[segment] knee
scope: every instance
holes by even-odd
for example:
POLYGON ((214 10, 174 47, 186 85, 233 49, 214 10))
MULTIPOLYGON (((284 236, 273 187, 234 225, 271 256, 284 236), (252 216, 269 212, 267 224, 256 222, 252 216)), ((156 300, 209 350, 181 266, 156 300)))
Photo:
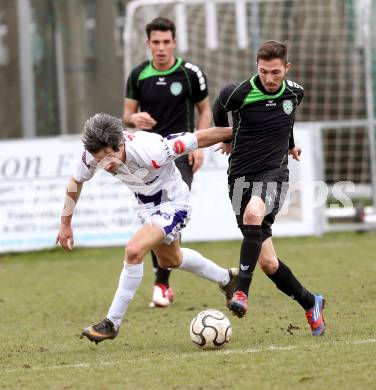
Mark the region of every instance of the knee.
POLYGON ((254 200, 253 198, 247 206, 244 213, 243 218, 243 224, 246 225, 261 225, 262 222, 264 218, 265 212, 265 205, 261 199, 262 198, 254 200))
POLYGON ((126 252, 125 257, 126 262, 130 264, 137 264, 141 262, 142 262, 142 258, 141 249, 137 244, 138 243, 129 242, 126 248, 126 252))
POLYGON ((272 275, 273 274, 277 271, 278 267, 278 260, 276 256, 263 256, 261 255, 258 260, 260 267, 264 273, 268 275, 272 275))
POLYGON ((261 209, 258 211, 253 210, 251 211, 245 212, 243 216, 243 224, 246 225, 261 225, 261 224, 263 220, 264 216, 261 209))

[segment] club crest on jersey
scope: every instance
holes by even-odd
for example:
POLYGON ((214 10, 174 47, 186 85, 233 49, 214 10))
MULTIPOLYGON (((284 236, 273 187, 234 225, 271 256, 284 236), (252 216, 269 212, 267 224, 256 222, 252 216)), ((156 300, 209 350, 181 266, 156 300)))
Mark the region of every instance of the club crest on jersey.
POLYGON ((170 87, 170 89, 171 93, 175 96, 178 96, 182 91, 183 87, 181 83, 179 82, 173 82, 170 87))
POLYGON ((173 147, 176 154, 181 154, 185 152, 186 147, 183 141, 179 140, 176 140, 173 147))
POLYGON ((289 115, 292 113, 294 106, 293 108, 293 104, 291 100, 284 100, 283 103, 283 109, 286 114, 289 115))

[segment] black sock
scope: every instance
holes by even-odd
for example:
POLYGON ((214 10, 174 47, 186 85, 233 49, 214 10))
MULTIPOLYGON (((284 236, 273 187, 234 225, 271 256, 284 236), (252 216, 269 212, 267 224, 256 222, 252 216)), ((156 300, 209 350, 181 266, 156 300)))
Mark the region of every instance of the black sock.
POLYGON ((169 278, 171 271, 170 269, 165 269, 160 267, 158 263, 157 258, 154 252, 152 251, 151 250, 151 254, 153 265, 155 276, 155 284, 163 284, 169 287, 169 278))
POLYGON ((260 225, 243 225, 242 231, 244 238, 241 246, 238 284, 236 290, 242 290, 247 296, 248 294, 250 285, 252 280, 253 272, 257 263, 258 258, 260 254, 262 243, 262 233, 260 225))
POLYGON ((279 267, 275 273, 271 275, 266 275, 276 284, 277 288, 295 300, 306 310, 307 310, 313 307, 315 303, 314 295, 304 288, 301 284, 296 278, 293 274, 289 267, 285 265, 282 261, 278 259, 279 263, 279 267))

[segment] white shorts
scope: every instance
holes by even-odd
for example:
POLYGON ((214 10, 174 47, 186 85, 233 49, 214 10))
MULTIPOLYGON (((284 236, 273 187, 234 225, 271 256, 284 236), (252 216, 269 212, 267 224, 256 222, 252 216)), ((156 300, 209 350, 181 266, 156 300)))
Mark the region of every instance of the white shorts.
POLYGON ((167 207, 165 203, 163 209, 157 208, 139 210, 138 217, 142 224, 152 223, 160 228, 164 234, 164 238, 163 242, 169 245, 175 240, 179 239, 182 229, 186 226, 190 219, 190 215, 189 210, 185 209, 181 209, 172 207, 173 206, 167 207))

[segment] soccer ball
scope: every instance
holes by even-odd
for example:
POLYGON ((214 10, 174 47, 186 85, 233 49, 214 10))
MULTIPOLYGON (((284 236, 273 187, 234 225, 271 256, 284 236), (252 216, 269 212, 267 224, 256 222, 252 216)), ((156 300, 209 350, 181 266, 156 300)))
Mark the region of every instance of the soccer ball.
POLYGON ((232 334, 232 328, 229 319, 220 311, 212 309, 208 309, 201 312, 191 321, 190 328, 190 336, 193 343, 203 349, 216 349, 222 347, 229 342, 232 334))

